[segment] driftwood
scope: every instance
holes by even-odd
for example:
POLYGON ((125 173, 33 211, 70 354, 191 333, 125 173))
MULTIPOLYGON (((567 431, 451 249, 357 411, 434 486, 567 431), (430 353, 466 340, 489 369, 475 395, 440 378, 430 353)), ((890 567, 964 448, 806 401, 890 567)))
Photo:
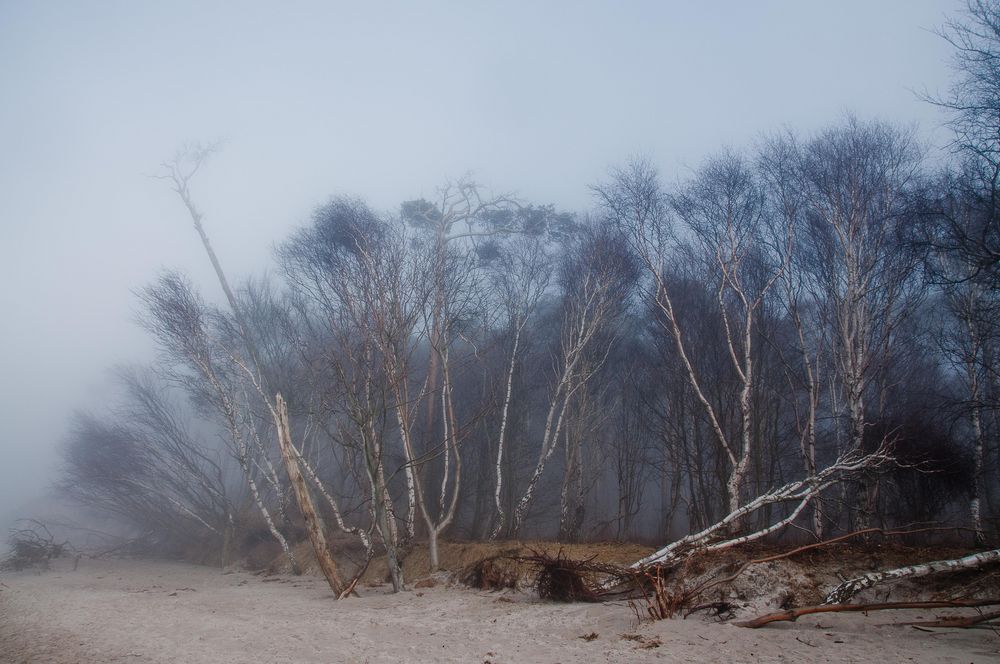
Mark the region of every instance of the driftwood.
POLYGON ((774 622, 787 621, 794 621, 800 616, 818 613, 839 612, 865 612, 881 610, 906 609, 957 608, 965 608, 1000 605, 1000 598, 980 600, 926 601, 862 604, 827 604, 793 609, 764 615, 750 620, 736 622, 735 625, 750 628, 759 628, 774 622))
POLYGON ((951 616, 939 618, 938 620, 932 621, 906 622, 901 624, 906 626, 921 627, 960 628, 969 628, 985 623, 989 623, 994 620, 1000 618, 1000 610, 987 613, 982 613, 970 616, 951 616))

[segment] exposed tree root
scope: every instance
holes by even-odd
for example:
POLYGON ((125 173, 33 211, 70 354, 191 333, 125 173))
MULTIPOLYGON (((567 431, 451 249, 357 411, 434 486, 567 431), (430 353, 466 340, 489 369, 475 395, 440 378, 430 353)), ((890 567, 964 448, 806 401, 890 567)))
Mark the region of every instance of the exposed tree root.
POLYGON ((11 553, 0 561, 0 570, 10 570, 17 571, 37 566, 48 567, 50 560, 62 557, 71 546, 68 542, 58 543, 45 524, 38 520, 31 519, 22 521, 29 526, 11 530, 9 541, 11 553))
POLYGON ((515 589, 518 585, 518 575, 510 556, 499 555, 482 559, 465 568, 459 575, 460 580, 463 584, 483 590, 515 589))
POLYGON ((535 580, 535 588, 539 596, 544 599, 566 602, 582 601, 591 602, 600 601, 600 596, 587 580, 587 574, 594 571, 594 564, 592 560, 578 561, 566 558, 561 549, 554 557, 538 552, 533 556, 519 558, 537 566, 539 570, 535 580))

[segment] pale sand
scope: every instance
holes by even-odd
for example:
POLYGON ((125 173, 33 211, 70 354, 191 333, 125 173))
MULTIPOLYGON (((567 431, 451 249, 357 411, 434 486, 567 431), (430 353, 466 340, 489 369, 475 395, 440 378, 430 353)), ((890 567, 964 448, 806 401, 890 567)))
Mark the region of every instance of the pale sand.
POLYGON ((888 622, 929 618, 943 612, 881 612, 866 616, 851 614, 823 615, 754 631, 704 619, 672 620, 636 625, 635 615, 624 605, 553 604, 540 602, 525 594, 504 595, 459 588, 430 588, 391 595, 383 589, 361 588, 363 598, 335 601, 321 578, 311 577, 265 577, 181 564, 157 562, 83 560, 76 572, 62 561, 49 572, 5 574, 0 579, 0 662, 109 662, 475 662, 769 662, 1000 662, 1000 636, 992 630, 936 630, 933 634, 899 626, 879 626, 888 622), (591 633, 599 635, 591 642, 578 637, 591 633), (622 639, 624 634, 637 634, 641 640, 622 639))

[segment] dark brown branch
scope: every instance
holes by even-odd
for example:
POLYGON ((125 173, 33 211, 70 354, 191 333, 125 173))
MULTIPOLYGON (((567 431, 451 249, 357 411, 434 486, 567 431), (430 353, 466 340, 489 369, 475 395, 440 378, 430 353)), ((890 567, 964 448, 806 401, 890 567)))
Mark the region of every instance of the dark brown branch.
POLYGON ((803 607, 775 613, 767 614, 750 620, 733 623, 738 626, 750 628, 759 628, 773 622, 788 621, 794 621, 800 616, 817 613, 838 612, 864 612, 880 610, 905 609, 952 608, 962 608, 1000 605, 1000 599, 975 600, 929 601, 880 603, 864 604, 838 604, 803 607))
POLYGON ((982 613, 971 616, 949 616, 940 618, 934 621, 925 621, 900 623, 904 625, 918 627, 969 628, 995 619, 1000 618, 1000 610, 987 613, 982 613))

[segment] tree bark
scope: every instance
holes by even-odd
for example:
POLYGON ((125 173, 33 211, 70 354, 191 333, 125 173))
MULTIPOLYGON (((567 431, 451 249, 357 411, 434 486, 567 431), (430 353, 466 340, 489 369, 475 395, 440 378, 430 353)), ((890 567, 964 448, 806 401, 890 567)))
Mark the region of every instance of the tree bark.
POLYGON ((773 622, 792 621, 803 615, 833 612, 865 612, 877 610, 902 609, 954 608, 989 606, 1000 604, 1000 599, 988 599, 986 600, 909 602, 864 604, 831 604, 809 607, 805 607, 769 614, 751 620, 732 623, 740 627, 755 628, 762 627, 773 622))
POLYGON ((322 519, 315 509, 309 490, 298 463, 297 455, 292 446, 287 406, 282 395, 278 392, 276 399, 275 423, 277 429, 279 448, 295 496, 306 525, 308 536, 321 569, 331 589, 339 598, 344 591, 345 587, 329 549, 325 536, 322 519))
POLYGON ((977 568, 990 563, 1000 561, 1000 549, 994 549, 951 560, 935 561, 867 574, 844 582, 839 585, 828 594, 824 604, 842 604, 848 602, 859 592, 885 582, 910 578, 917 578, 938 573, 977 568))

